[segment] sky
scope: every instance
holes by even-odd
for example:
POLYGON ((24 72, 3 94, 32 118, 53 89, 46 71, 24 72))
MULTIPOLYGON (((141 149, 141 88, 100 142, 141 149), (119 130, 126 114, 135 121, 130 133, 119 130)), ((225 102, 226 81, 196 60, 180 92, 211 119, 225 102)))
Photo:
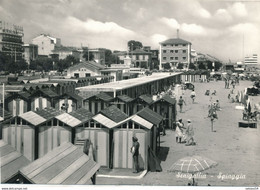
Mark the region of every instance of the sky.
POLYGON ((0 19, 13 24, 22 26, 24 30, 24 43, 30 43, 33 38, 44 33, 61 39, 62 45, 80 47, 81 45, 93 48, 107 48, 111 50, 126 50, 128 41, 133 40, 140 41, 145 46, 150 46, 154 49, 159 49, 159 42, 172 38, 177 38, 177 29, 179 29, 179 37, 192 43, 192 49, 202 53, 212 55, 225 62, 231 60, 232 62, 241 61, 244 56, 255 54, 260 55, 260 0, 246 0, 242 1, 222 0, 0 0, 0 19))

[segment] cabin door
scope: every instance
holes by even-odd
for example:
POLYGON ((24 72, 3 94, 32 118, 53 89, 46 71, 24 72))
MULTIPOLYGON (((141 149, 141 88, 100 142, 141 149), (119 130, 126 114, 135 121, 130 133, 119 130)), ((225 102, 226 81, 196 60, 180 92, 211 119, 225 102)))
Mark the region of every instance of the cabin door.
POLYGON ((108 162, 109 148, 108 144, 109 144, 108 132, 106 130, 102 130, 102 129, 98 131, 97 132, 96 146, 97 156, 96 161, 102 166, 108 166, 108 162))
POLYGON ((27 126, 23 126, 22 141, 22 152, 23 154, 28 160, 33 161, 35 157, 34 156, 35 139, 34 136, 35 138, 35 133, 34 129, 31 129, 33 128, 27 126))

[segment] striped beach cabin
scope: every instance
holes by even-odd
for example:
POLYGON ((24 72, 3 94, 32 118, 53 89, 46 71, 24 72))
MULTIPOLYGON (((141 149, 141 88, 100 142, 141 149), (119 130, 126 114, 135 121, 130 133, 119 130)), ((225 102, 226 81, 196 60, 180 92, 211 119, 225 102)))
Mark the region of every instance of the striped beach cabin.
POLYGON ((61 111, 56 110, 52 108, 46 108, 41 110, 35 111, 30 111, 22 114, 16 117, 14 117, 7 123, 6 121, 3 127, 3 140, 9 144, 13 147, 19 152, 23 154, 28 160, 32 161, 42 156, 51 150, 58 145, 56 142, 59 135, 58 131, 54 131, 52 127, 52 119, 57 115, 61 114, 61 111))

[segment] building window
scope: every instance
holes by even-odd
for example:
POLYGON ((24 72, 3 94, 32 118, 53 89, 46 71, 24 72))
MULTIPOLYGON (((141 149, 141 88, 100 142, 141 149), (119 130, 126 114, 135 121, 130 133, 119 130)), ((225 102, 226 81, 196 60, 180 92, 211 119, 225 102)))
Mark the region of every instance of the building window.
POLYGON ((187 46, 185 45, 187 44, 183 44, 183 47, 187 46))
POLYGON ((163 60, 166 60, 166 57, 163 57, 163 60))
POLYGON ((183 57, 183 60, 186 60, 186 57, 183 57))
POLYGON ((164 47, 166 47, 165 43, 163 46, 164 47))
POLYGON ((175 44, 176 48, 178 45, 179 44, 175 44))
POLYGON ((178 57, 175 57, 175 60, 178 60, 178 57))
POLYGON ((175 51, 171 50, 170 49, 170 53, 173 53, 175 51))
POLYGON ((166 53, 168 51, 164 50, 163 49, 163 53, 166 53))
POLYGON ((178 53, 178 50, 175 50, 175 53, 178 53))
POLYGON ((173 60, 173 57, 170 57, 170 60, 173 60))
POLYGON ((183 53, 186 53, 186 50, 183 50, 183 53))

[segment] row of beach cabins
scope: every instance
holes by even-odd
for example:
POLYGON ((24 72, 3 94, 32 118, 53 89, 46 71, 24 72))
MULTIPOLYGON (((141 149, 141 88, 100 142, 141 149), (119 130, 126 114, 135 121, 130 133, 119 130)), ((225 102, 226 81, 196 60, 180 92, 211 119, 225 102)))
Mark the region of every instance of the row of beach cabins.
POLYGON ((57 91, 53 81, 47 81, 52 84, 48 85, 43 82, 32 84, 25 84, 22 90, 12 91, 5 95, 5 107, 6 111, 0 110, 2 119, 0 147, 1 155, 1 183, 5 183, 68 184, 94 184, 96 173, 100 167, 111 168, 133 168, 133 161, 130 151, 133 136, 139 138, 141 167, 145 170, 149 170, 149 163, 153 156, 158 154, 160 146, 160 132, 162 128, 174 128, 176 117, 176 100, 168 94, 168 90, 173 90, 173 86, 181 82, 181 73, 167 75, 163 74, 153 75, 140 79, 131 79, 117 82, 78 86, 72 81, 56 81, 56 86, 63 90, 57 91), (83 153, 83 146, 86 139, 90 140, 93 146, 94 161, 83 153), (90 166, 83 172, 78 171, 83 167, 90 166), (158 96, 158 92, 164 92, 163 95, 158 96), (66 85, 75 85, 75 87, 66 87, 66 85), (51 178, 50 171, 53 173, 51 178), (75 178, 79 180, 70 180, 75 178))

